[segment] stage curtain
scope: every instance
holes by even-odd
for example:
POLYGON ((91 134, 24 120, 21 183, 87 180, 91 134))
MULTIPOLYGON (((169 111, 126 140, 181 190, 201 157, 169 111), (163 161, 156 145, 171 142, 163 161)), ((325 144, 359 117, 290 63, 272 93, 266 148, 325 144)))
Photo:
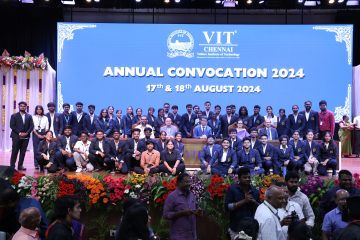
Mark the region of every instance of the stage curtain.
MULTIPOLYGON (((48 64, 47 70, 40 70, 38 69, 26 71, 28 70, 3 69, 0 70, 0 81, 1 85, 0 94, 0 104, 1 108, 0 115, 0 151, 10 151, 12 142, 10 136, 11 131, 10 126, 10 120, 11 114, 18 111, 18 103, 21 101, 26 101, 28 105, 28 113, 33 115, 34 111, 36 105, 42 105, 47 113, 47 103, 52 101, 55 102, 56 92, 56 71, 48 64)), ((32 150, 32 142, 30 141, 28 148, 28 150, 32 150)))

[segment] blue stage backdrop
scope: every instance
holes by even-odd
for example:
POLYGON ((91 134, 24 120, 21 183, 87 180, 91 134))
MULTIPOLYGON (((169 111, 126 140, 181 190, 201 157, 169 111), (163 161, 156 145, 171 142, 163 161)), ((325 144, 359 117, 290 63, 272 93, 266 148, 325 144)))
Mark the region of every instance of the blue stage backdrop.
POLYGON ((318 109, 318 102, 323 99, 327 100, 329 109, 335 112, 337 121, 345 114, 351 114, 352 48, 352 37, 353 27, 349 25, 224 25, 126 24, 72 23, 58 23, 58 85, 57 93, 59 111, 64 101, 73 105, 78 101, 83 101, 85 109, 88 104, 95 104, 98 112, 101 108, 112 105, 117 109, 125 110, 127 106, 141 107, 145 114, 151 105, 157 109, 165 102, 179 105, 179 112, 184 113, 186 103, 199 104, 202 110, 204 102, 210 100, 213 108, 216 103, 223 107, 222 114, 226 105, 235 104, 237 109, 242 105, 248 106, 250 114, 255 103, 261 105, 263 114, 267 105, 272 105, 276 115, 279 108, 285 108, 288 115, 293 104, 298 104, 302 110, 304 100, 312 100, 314 109, 318 109))

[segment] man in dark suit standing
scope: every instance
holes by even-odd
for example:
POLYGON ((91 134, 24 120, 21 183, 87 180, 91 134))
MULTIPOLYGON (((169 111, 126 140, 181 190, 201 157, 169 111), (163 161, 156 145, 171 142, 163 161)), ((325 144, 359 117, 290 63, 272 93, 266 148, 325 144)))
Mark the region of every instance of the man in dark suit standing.
POLYGON ((24 171, 26 170, 23 166, 25 155, 27 148, 29 142, 30 134, 33 130, 34 126, 33 121, 31 115, 27 114, 26 111, 27 103, 22 101, 18 104, 19 108, 19 112, 12 115, 10 121, 10 127, 12 130, 10 137, 12 138, 12 149, 10 165, 11 167, 15 168, 15 164, 17 159, 18 152, 20 151, 18 166, 18 171, 24 171))
POLYGON ((305 124, 302 135, 305 136, 308 130, 311 129, 313 130, 316 138, 318 137, 318 123, 319 125, 318 118, 318 112, 315 111, 311 109, 312 105, 312 102, 308 100, 304 104, 305 110, 300 112, 301 115, 305 116, 305 124))
POLYGON ((85 120, 87 113, 83 112, 83 103, 81 102, 77 102, 76 105, 76 111, 74 111, 71 113, 72 117, 72 121, 71 123, 73 134, 79 137, 80 137, 81 133, 85 128, 85 120))
POLYGON ((178 106, 176 105, 174 105, 170 108, 172 109, 172 113, 169 113, 169 116, 174 124, 179 128, 177 129, 180 129, 181 123, 181 116, 182 115, 178 114, 178 106))
POLYGON ((186 105, 187 113, 183 114, 181 118, 181 124, 180 128, 183 136, 185 138, 191 138, 192 136, 192 131, 195 124, 195 120, 197 117, 198 116, 194 113, 192 113, 192 104, 188 104, 186 105))
POLYGON ((59 135, 60 137, 60 114, 55 112, 55 103, 51 102, 50 101, 47 105, 48 109, 49 112, 44 115, 48 118, 49 124, 49 129, 53 134, 53 135, 56 139, 59 135))
POLYGON ((95 135, 96 128, 95 124, 96 120, 98 117, 94 112, 95 112, 95 105, 89 105, 88 108, 89 114, 86 115, 84 120, 85 122, 85 126, 84 128, 85 130, 89 135, 92 139, 95 135))
POLYGON ((229 136, 228 133, 228 129, 229 125, 230 125, 236 122, 237 120, 236 116, 233 115, 231 110, 232 110, 231 106, 227 106, 226 109, 226 114, 222 115, 220 118, 221 125, 222 131, 221 129, 222 136, 223 138, 227 138, 229 136))
POLYGON ((213 114, 215 114, 210 110, 211 106, 211 102, 210 101, 206 101, 204 104, 205 111, 201 112, 203 113, 201 114, 209 120, 211 119, 213 114))
POLYGON ((62 135, 63 135, 65 127, 68 126, 70 126, 72 122, 72 116, 70 112, 70 104, 66 103, 65 102, 62 106, 63 110, 63 114, 62 112, 59 117, 60 121, 60 127, 59 134, 62 135))
POLYGON ((298 105, 293 105, 292 108, 293 114, 289 114, 288 119, 289 128, 288 135, 290 137, 292 136, 295 130, 297 130, 300 132, 300 136, 303 137, 303 130, 305 126, 305 117, 302 115, 298 113, 299 108, 298 105))
POLYGON ((253 111, 253 116, 252 114, 249 118, 248 127, 250 129, 254 127, 259 128, 261 128, 262 127, 265 120, 263 116, 261 115, 260 114, 261 107, 259 105, 255 105, 253 111))

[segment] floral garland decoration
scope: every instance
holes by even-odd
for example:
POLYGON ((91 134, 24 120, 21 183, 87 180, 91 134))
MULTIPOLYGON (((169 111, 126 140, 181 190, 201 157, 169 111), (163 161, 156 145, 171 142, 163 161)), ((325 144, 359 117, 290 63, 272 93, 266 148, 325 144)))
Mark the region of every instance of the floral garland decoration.
POLYGON ((3 53, 0 57, 0 68, 4 70, 5 69, 13 68, 23 70, 28 70, 39 69, 46 70, 48 66, 48 58, 44 57, 43 53, 40 56, 36 57, 37 56, 32 56, 27 52, 26 51, 25 56, 10 56, 10 55, 5 49, 3 53))

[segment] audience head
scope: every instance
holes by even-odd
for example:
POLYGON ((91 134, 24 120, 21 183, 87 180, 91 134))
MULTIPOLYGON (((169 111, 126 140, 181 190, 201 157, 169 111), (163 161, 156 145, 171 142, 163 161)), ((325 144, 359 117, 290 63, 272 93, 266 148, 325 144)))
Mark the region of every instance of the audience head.
POLYGON ((102 109, 101 110, 99 115, 99 119, 104 119, 108 118, 108 110, 106 108, 104 108, 102 109))
POLYGON ((331 133, 327 131, 328 132, 325 132, 324 136, 323 141, 328 143, 329 142, 333 139, 332 138, 331 133))
POLYGON ((275 185, 281 188, 283 192, 285 201, 284 202, 284 206, 283 204, 282 208, 286 208, 286 206, 288 201, 289 195, 289 191, 285 183, 283 182, 276 182, 275 185))
POLYGON ((306 223, 299 221, 295 221, 290 224, 288 228, 288 239, 291 240, 311 240, 312 238, 311 230, 306 224, 306 223))
POLYGON ((338 176, 339 184, 340 188, 350 191, 352 187, 353 181, 352 177, 352 173, 350 171, 346 170, 340 170, 338 174, 338 176))
POLYGON ((142 125, 145 126, 146 125, 148 121, 147 122, 147 117, 145 116, 141 116, 140 120, 142 125))
POLYGON ((279 113, 280 117, 284 116, 285 118, 286 116, 285 112, 286 113, 285 109, 281 108, 280 110, 279 108, 279 113))
POLYGON ((51 141, 53 138, 53 132, 49 130, 45 132, 45 138, 47 141, 51 141))
POLYGON ((207 126, 208 121, 206 117, 201 117, 201 124, 203 127, 207 126))
POLYGON ((270 128, 271 127, 271 123, 272 123, 271 119, 267 118, 265 120, 265 124, 266 128, 270 128))
POLYGON ((237 226, 236 228, 240 231, 239 232, 243 232, 243 234, 241 233, 238 236, 237 240, 247 239, 251 239, 250 238, 254 240, 257 239, 258 234, 259 230, 259 224, 257 220, 253 218, 249 217, 245 217, 238 221, 237 226))
POLYGON ((238 177, 240 185, 247 186, 249 187, 251 183, 251 180, 250 169, 246 167, 241 167, 238 171, 238 177))
POLYGON ((192 111, 192 104, 187 104, 186 107, 188 113, 191 113, 192 111))
POLYGON ((175 140, 179 142, 181 142, 182 138, 182 133, 181 132, 177 132, 175 135, 175 140))
POLYGON ((218 116, 220 114, 221 110, 221 106, 219 105, 215 105, 214 110, 215 108, 215 115, 218 116))
POLYGON ((198 105, 194 105, 193 108, 194 113, 197 114, 198 114, 199 110, 200 112, 200 107, 198 105))
POLYGON ((260 137, 260 140, 263 145, 266 145, 268 140, 268 136, 266 134, 262 134, 260 137))
POLYGON ((313 103, 309 100, 308 100, 304 102, 304 106, 307 111, 311 110, 312 104, 313 103))
POLYGON ((308 141, 312 141, 314 137, 314 133, 312 129, 308 129, 306 136, 306 138, 308 141))
POLYGON ((17 205, 19 201, 20 197, 18 193, 12 188, 9 182, 1 178, 0 179, 0 209, 10 210, 14 209, 17 205))
POLYGON ((298 173, 299 172, 293 171, 288 171, 285 177, 285 181, 288 189, 291 194, 294 194, 298 189, 300 177, 298 173))
POLYGON ((227 106, 226 109, 226 111, 227 115, 231 115, 232 114, 232 110, 231 106, 227 106))
POLYGON ((170 151, 174 150, 175 144, 175 142, 173 140, 169 139, 168 141, 167 139, 166 146, 167 150, 170 151))
POLYGON ((158 115, 159 117, 163 117, 164 115, 164 109, 163 108, 159 108, 158 111, 158 115))
POLYGON ((355 195, 357 196, 354 196, 347 198, 346 203, 347 201, 347 207, 349 215, 352 221, 353 220, 360 220, 360 197, 359 195, 355 195))
POLYGON ((171 107, 173 114, 177 114, 178 110, 178 106, 176 105, 174 105, 171 107))
POLYGON ((258 105, 255 105, 253 109, 253 111, 255 115, 259 114, 259 113, 261 109, 262 108, 258 105))
POLYGON ((237 130, 234 128, 233 128, 229 130, 228 133, 230 137, 230 138, 235 139, 237 134, 237 130))
POLYGON ((171 127, 172 123, 171 117, 170 119, 169 117, 165 119, 165 125, 169 127, 170 125, 171 127))
POLYGON ((225 150, 229 149, 230 145, 230 140, 226 138, 225 137, 222 141, 222 146, 224 150, 225 148, 225 150))
POLYGON ((89 114, 92 114, 90 115, 94 114, 95 110, 95 105, 94 105, 90 104, 92 105, 88 105, 88 110, 89 114))
POLYGON ((237 127, 239 128, 243 128, 244 124, 243 126, 243 120, 241 119, 240 118, 237 122, 237 127))
POLYGON ((136 140, 138 140, 140 138, 140 134, 141 130, 137 128, 133 128, 131 132, 132 132, 132 138, 136 140))
POLYGON ((119 239, 137 239, 148 240, 149 238, 149 230, 148 228, 149 218, 147 209, 141 204, 137 203, 132 203, 124 212, 123 218, 122 218, 119 230, 119 239))
POLYGON ((299 140, 300 136, 300 132, 297 130, 294 131, 292 136, 294 140, 299 140))
POLYGON ((293 105, 292 108, 293 113, 296 114, 297 114, 299 109, 298 105, 293 105))
POLYGON ((62 105, 64 112, 69 112, 70 108, 70 104, 69 103, 65 103, 62 105))
POLYGON ((107 111, 108 109, 108 114, 111 115, 112 115, 114 111, 114 107, 112 106, 108 106, 107 111))
POLYGON ((142 109, 141 108, 137 108, 136 111, 136 115, 139 117, 143 116, 142 115, 142 109))
POLYGON ((75 105, 78 113, 81 113, 83 109, 83 103, 81 102, 77 102, 75 105))
POLYGON ((41 221, 41 215, 38 209, 34 207, 30 207, 25 209, 20 213, 19 219, 19 223, 21 224, 21 226, 27 229, 34 230, 38 227, 41 221))
POLYGON ((349 121, 349 116, 347 115, 343 115, 342 119, 344 119, 342 120, 346 122, 349 121))
POLYGON ((154 144, 151 140, 147 140, 146 143, 146 147, 148 151, 152 151, 154 148, 154 144))
POLYGON ((104 131, 100 129, 98 130, 97 130, 95 134, 96 134, 96 139, 100 140, 101 142, 104 138, 104 131))
POLYGON ((266 190, 265 195, 265 200, 269 203, 275 208, 281 208, 286 202, 284 196, 284 194, 282 188, 274 185, 272 185, 266 190))
POLYGON ((180 173, 177 178, 177 186, 180 190, 184 192, 188 192, 190 189, 191 182, 191 178, 189 174, 185 172, 181 173, 180 173))
POLYGON ((80 203, 78 199, 76 197, 72 196, 64 196, 66 197, 57 198, 55 202, 54 212, 55 216, 55 219, 60 220, 67 220, 65 221, 70 222, 73 220, 78 220, 80 219, 81 209, 80 203))
POLYGON ((167 135, 168 134, 164 131, 161 131, 160 134, 159 138, 161 139, 159 140, 165 140, 167 135))
POLYGON ((232 114, 235 114, 236 110, 236 107, 233 103, 231 106, 230 104, 232 114))
POLYGON ((116 128, 113 132, 113 139, 115 140, 119 140, 120 138, 120 131, 117 129, 116 128))
POLYGON ((239 110, 239 116, 246 117, 248 116, 248 110, 246 106, 241 106, 239 110))
POLYGON ((211 102, 210 101, 206 101, 204 104, 204 107, 206 111, 210 111, 211 106, 211 102))
POLYGON ((164 111, 167 113, 168 113, 170 108, 170 104, 168 103, 164 103, 163 106, 164 111))
POLYGON ((69 125, 68 125, 64 127, 64 135, 68 137, 69 136, 72 134, 72 127, 69 125))
POLYGON ((153 115, 155 111, 155 108, 153 107, 149 107, 148 109, 148 113, 149 115, 153 115))
POLYGON ((243 146, 245 149, 249 149, 251 145, 251 139, 249 137, 245 137, 243 140, 243 146))
POLYGON ((319 103, 319 107, 321 111, 326 111, 327 107, 327 102, 325 100, 321 100, 319 103))
POLYGON ((253 138, 257 138, 258 136, 258 132, 257 128, 254 127, 250 129, 250 136, 253 138))
POLYGON ((148 127, 147 126, 144 130, 145 139, 146 138, 148 139, 151 138, 152 132, 152 128, 148 127))
POLYGON ((116 110, 116 117, 120 119, 121 119, 122 114, 122 110, 121 109, 117 109, 119 110, 116 110))
POLYGON ((347 204, 347 198, 349 198, 349 192, 347 190, 343 189, 340 189, 336 191, 336 196, 335 201, 337 205, 338 208, 342 211, 346 210, 347 204))
POLYGON ((127 109, 127 114, 129 115, 133 115, 133 108, 130 106, 128 106, 127 109))
MULTIPOLYGON (((272 106, 268 106, 266 107, 267 115, 272 117, 273 118, 274 117, 273 110, 272 106)), ((270 122, 271 124, 271 121, 270 122)))
POLYGON ((215 142, 215 137, 213 135, 209 135, 207 138, 207 144, 209 145, 213 145, 215 142))
MULTIPOLYGON (((34 114, 37 115, 42 115, 40 116, 44 115, 44 110, 43 106, 39 105, 38 104, 35 108, 34 114)), ((36 125, 35 128, 37 127, 36 125)))

